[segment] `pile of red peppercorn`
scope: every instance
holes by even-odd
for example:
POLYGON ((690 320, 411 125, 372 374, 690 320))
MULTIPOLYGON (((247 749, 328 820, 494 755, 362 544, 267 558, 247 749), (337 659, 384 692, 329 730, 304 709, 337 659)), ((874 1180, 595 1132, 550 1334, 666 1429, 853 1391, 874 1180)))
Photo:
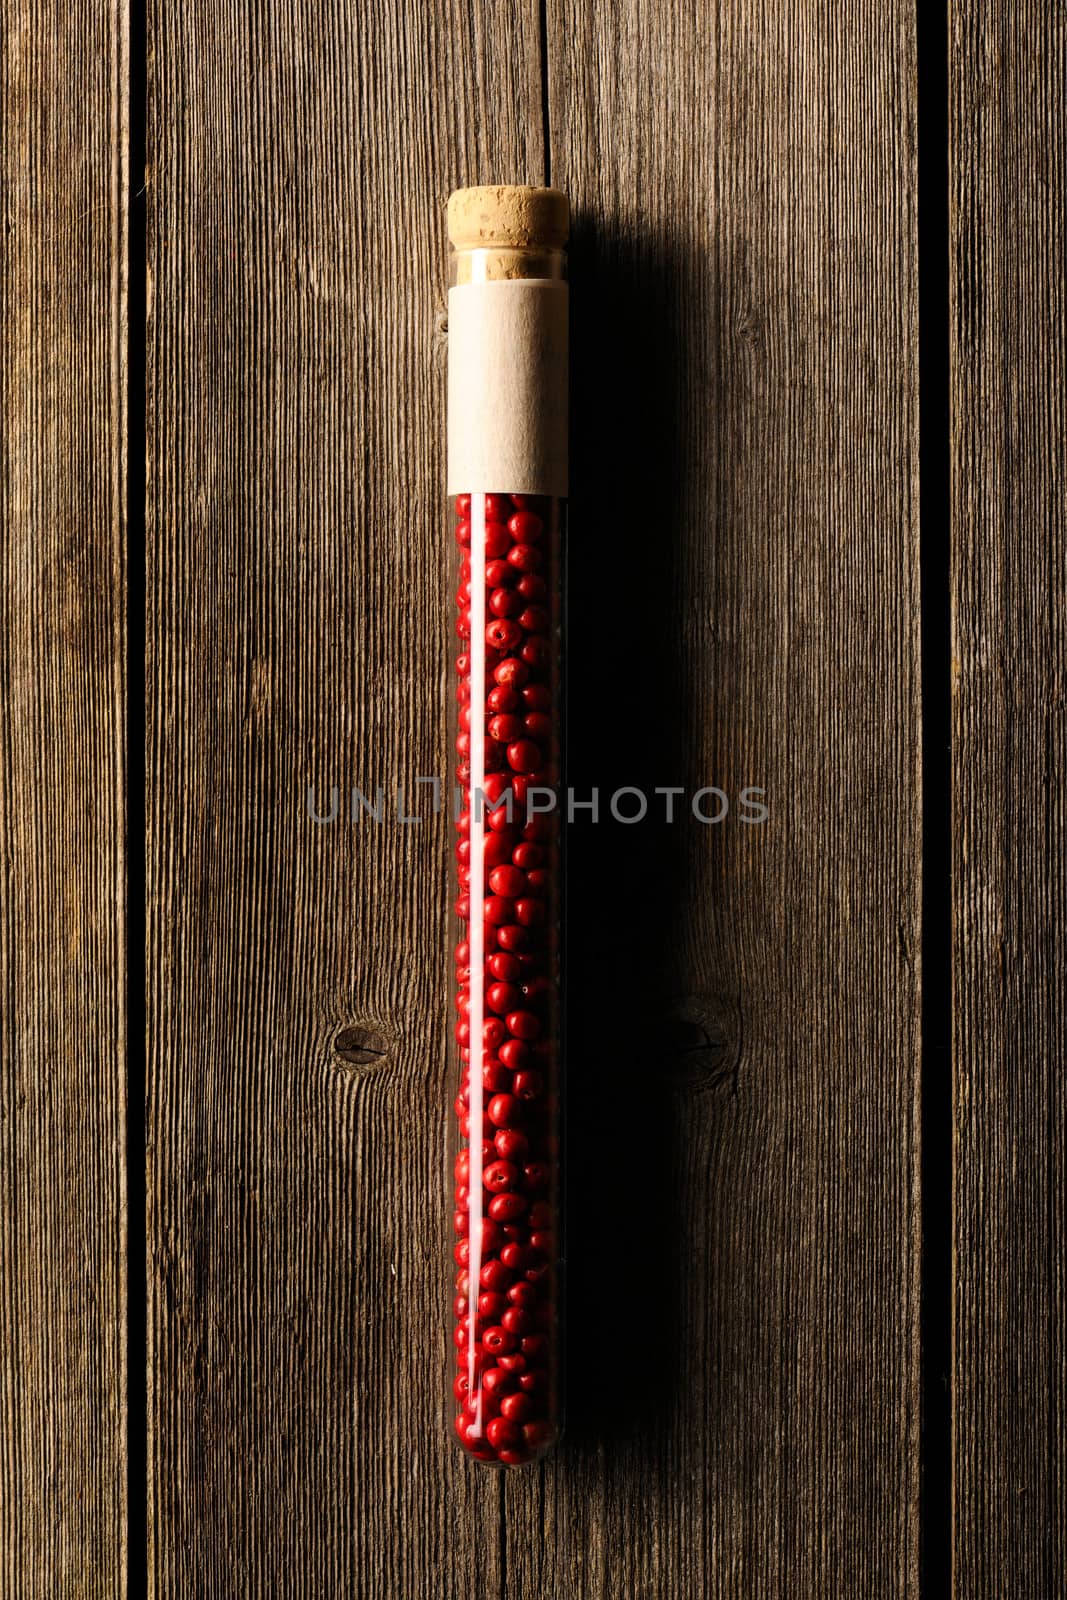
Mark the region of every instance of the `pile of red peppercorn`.
POLYGON ((458 1039, 463 1068, 455 1109, 464 1142, 455 1162, 456 1295, 454 1304, 456 1431, 467 1452, 481 1460, 516 1466, 532 1459, 554 1441, 557 1431, 557 1300, 558 814, 528 811, 528 791, 558 786, 558 512, 552 503, 520 495, 486 494, 484 573, 471 569, 471 496, 456 497, 457 537, 461 550, 457 629, 467 648, 457 661, 459 717, 457 778, 465 805, 458 819, 458 917, 465 926, 456 950, 458 1039), (484 638, 471 640, 472 600, 478 580, 485 583, 484 638), (473 1051, 481 1074, 481 1115, 473 1117, 479 1148, 472 1150, 471 1072, 473 1051), (484 769, 471 774, 474 717, 484 718, 484 769), (472 705, 472 659, 484 650, 484 704, 472 705), (478 971, 472 968, 472 943, 483 948, 478 971), (472 1039, 472 1015, 481 1021, 481 1039, 472 1039), (482 865, 471 858, 481 839, 482 865))

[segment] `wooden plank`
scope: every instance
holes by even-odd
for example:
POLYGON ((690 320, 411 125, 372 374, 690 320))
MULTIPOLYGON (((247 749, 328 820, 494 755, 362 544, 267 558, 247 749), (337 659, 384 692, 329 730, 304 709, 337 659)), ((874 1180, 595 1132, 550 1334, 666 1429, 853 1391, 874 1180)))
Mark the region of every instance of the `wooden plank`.
POLYGON ((531 2, 489 13, 462 4, 267 8, 252 28, 239 8, 159 0, 150 19, 149 673, 150 1195, 150 1580, 154 1595, 438 1596, 499 1590, 499 1478, 463 1461, 450 1435, 449 1283, 444 1171, 448 820, 317 825, 307 816, 307 789, 374 792, 447 770, 443 719, 451 594, 444 587, 443 423, 446 195, 456 183, 542 177, 538 7, 531 2))
POLYGON ((0 1278, 0 1591, 7 1595, 124 1596, 126 1515, 124 856, 124 767, 127 91, 128 34, 126 9, 3 0, 0 15, 4 52, 0 115, 4 231, 0 252, 0 316, 5 354, 0 491, 0 672, 4 698, 0 770, 0 967, 3 974, 0 1278))
POLYGON ((576 427, 571 514, 571 776, 577 784, 721 785, 736 808, 721 826, 584 827, 572 839, 570 1444, 540 1475, 506 1480, 509 1596, 894 1596, 917 1593, 920 773, 914 7, 681 7, 550 2, 548 32, 552 172, 579 209, 572 260, 576 427), (736 820, 743 786, 765 786, 771 820, 760 828, 736 820))
POLYGON ((1063 1073, 1067 1052, 1067 972, 1061 931, 1067 923, 1067 831, 1064 789, 1067 626, 1063 449, 1067 438, 1063 197, 1066 75, 1064 17, 1031 2, 1014 6, 992 1, 950 7, 954 851, 955 989, 955 1593, 973 1600, 1009 1593, 1022 1600, 1058 1592, 1067 1566, 1067 1390, 1064 1185, 1067 1136, 1063 1073))

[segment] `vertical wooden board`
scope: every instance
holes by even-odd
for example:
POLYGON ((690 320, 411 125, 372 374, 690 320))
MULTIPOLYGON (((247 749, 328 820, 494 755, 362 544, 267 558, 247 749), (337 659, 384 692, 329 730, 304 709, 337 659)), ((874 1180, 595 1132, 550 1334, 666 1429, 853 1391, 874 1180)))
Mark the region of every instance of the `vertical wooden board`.
POLYGON ((921 839, 917 473, 916 54, 913 7, 571 5, 550 1, 547 30, 552 174, 577 207, 572 263, 575 419, 571 516, 571 779, 608 797, 618 785, 686 786, 676 824, 576 826, 570 837, 570 1433, 563 1451, 539 1475, 507 1479, 506 1592, 514 1597, 897 1596, 917 1594, 919 986, 921 839), (732 810, 717 827, 694 821, 685 803, 702 784, 725 790, 732 810), (741 822, 745 787, 766 789, 767 823, 741 822))
POLYGON ((154 1595, 436 1596, 497 1592, 500 1481, 463 1460, 449 1437, 445 1188, 446 860, 450 825, 414 780, 447 771, 442 719, 448 635, 443 488, 444 202, 453 184, 542 176, 537 6, 309 5, 258 10, 157 0, 150 20, 149 665, 149 1111, 151 1584, 154 1595), (351 786, 390 796, 384 822, 347 820, 351 786), (338 788, 341 817, 320 826, 307 813, 310 785, 324 814, 338 788), (423 821, 400 826, 391 796, 399 784, 423 821))
POLYGON ((1064 161, 1067 31, 1063 9, 991 2, 950 8, 952 461, 955 1185, 954 1525, 955 1593, 973 1600, 1009 1593, 1023 1600, 1058 1592, 1067 1562, 1067 1396, 1064 1187, 1067 978, 1061 931, 1067 923, 1067 834, 1064 790, 1067 660, 1067 540, 1063 480, 1065 409, 1064 161))
POLYGON ((124 965, 124 735, 127 125, 128 24, 125 7, 60 6, 5 0, 0 12, 4 49, 0 117, 4 225, 0 256, 0 319, 4 348, 2 466, 0 470, 0 677, 4 700, 0 766, 0 970, 3 974, 0 1280, 0 1590, 6 1595, 125 1595, 126 1515, 124 965))

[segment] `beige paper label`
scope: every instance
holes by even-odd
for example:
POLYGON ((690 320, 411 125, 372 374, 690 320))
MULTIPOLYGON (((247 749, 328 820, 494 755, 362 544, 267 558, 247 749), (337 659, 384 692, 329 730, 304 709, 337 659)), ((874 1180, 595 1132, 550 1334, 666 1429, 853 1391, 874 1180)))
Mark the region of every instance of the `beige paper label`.
POLYGON ((568 426, 568 291, 565 283, 524 280, 474 283, 450 288, 448 299, 448 443, 447 490, 448 494, 505 492, 567 496, 568 426))

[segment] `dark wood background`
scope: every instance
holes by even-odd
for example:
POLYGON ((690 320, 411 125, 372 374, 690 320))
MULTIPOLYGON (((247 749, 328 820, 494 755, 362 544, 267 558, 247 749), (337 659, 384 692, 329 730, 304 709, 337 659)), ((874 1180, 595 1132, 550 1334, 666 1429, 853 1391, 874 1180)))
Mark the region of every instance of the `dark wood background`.
POLYGON ((946 18, 903 3, 460 3, 235 5, 154 0, 146 18, 73 0, 4 0, 2 310, 5 352, 0 619, 0 950, 2 965, 0 1592, 24 1597, 151 1595, 547 1600, 1050 1595, 1063 1586, 1067 1543, 1064 1162, 1067 652, 1065 648, 1063 126, 1067 17, 1061 5, 951 0, 946 18), (461 183, 552 180, 573 204, 572 777, 574 784, 765 787, 769 824, 577 825, 572 833, 569 1429, 559 1455, 532 1472, 497 1476, 461 1458, 446 1430, 446 823, 351 824, 343 796, 447 770, 443 723, 449 636, 442 467, 446 193, 461 183), (338 823, 309 820, 307 787, 343 793, 338 823))

